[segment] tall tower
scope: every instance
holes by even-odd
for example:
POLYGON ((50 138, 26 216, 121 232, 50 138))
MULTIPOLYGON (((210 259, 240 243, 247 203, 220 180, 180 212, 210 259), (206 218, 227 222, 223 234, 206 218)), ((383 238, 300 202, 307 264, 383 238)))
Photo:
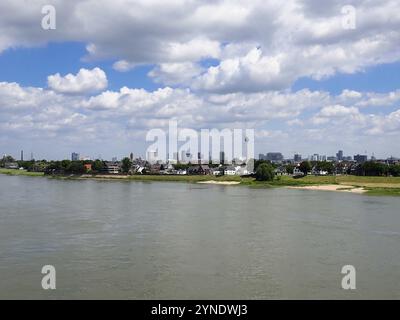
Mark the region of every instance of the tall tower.
POLYGON ((24 161, 23 154, 23 150, 21 150, 21 156, 20 160, 23 161, 24 161))

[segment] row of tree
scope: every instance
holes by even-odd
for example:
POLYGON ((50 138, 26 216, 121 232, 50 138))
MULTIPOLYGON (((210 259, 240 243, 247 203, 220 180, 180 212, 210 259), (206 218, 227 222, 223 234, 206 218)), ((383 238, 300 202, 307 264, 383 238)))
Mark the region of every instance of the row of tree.
MULTIPOLYGON (((387 164, 374 161, 368 161, 363 163, 352 167, 348 167, 345 173, 349 174, 353 174, 361 176, 393 176, 397 177, 400 176, 400 164, 387 164)), ((336 169, 335 164, 331 162, 324 162, 326 161, 318 162, 314 162, 304 161, 299 165, 299 170, 306 174, 314 168, 319 171, 325 171, 329 174, 335 173, 336 169)), ((336 164, 339 166, 342 164, 336 164)), ((292 169, 290 167, 289 171, 292 169)))
POLYGON ((49 174, 82 174, 87 172, 87 169, 85 168, 85 164, 91 164, 91 172, 100 172, 104 169, 105 165, 104 161, 100 160, 90 161, 77 161, 63 160, 61 161, 52 161, 48 162, 44 171, 49 174))
POLYGON ((364 176, 393 176, 397 177, 400 176, 400 165, 398 164, 387 165, 385 164, 372 161, 369 161, 364 163, 357 166, 354 173, 357 175, 364 176))
MULTIPOLYGON (((363 176, 389 176, 400 177, 400 164, 392 164, 390 165, 374 161, 368 161, 347 169, 347 174, 353 174, 363 176)), ((330 174, 334 174, 337 168, 336 168, 334 163, 325 161, 312 161, 314 162, 306 161, 302 161, 299 166, 298 169, 306 175, 314 168, 318 171, 324 171, 330 174)), ((258 160, 255 164, 256 179, 262 181, 268 181, 273 180, 274 174, 274 170, 278 167, 268 161, 258 160)), ((295 166, 291 164, 287 164, 285 167, 287 174, 293 174, 295 166)))

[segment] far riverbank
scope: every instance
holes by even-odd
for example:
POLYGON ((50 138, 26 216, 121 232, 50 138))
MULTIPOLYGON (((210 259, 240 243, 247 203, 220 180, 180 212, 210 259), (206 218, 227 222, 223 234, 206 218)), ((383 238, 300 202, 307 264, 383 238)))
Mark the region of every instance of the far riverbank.
POLYGON ((30 172, 23 170, 6 169, 0 168, 0 174, 17 175, 21 175, 35 177, 45 177, 59 179, 83 179, 131 181, 179 182, 209 184, 227 185, 234 186, 236 185, 243 186, 267 188, 272 187, 285 187, 308 190, 326 191, 347 192, 371 195, 381 195, 400 196, 400 177, 371 177, 346 175, 330 176, 307 176, 299 179, 295 179, 290 176, 279 176, 273 181, 260 182, 251 177, 229 176, 222 176, 218 177, 206 175, 195 175, 191 176, 185 175, 108 175, 103 174, 95 175, 88 174, 78 175, 49 176, 39 172, 30 172))

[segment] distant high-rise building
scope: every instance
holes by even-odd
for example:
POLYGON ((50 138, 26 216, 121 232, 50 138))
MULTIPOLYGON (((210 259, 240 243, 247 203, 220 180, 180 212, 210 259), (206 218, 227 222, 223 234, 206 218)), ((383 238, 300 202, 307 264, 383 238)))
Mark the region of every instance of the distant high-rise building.
POLYGON ((221 164, 225 164, 225 153, 226 152, 222 151, 220 153, 220 162, 221 164))
POLYGON ((368 160, 368 156, 366 155, 362 155, 358 154, 354 156, 354 161, 356 161, 358 163, 363 163, 367 161, 368 160))
POLYGON ((131 151, 130 156, 130 160, 133 161, 133 153, 131 151))
POLYGON ((24 161, 24 157, 23 150, 21 150, 21 155, 20 160, 23 161, 24 161))
POLYGON ((272 162, 274 162, 283 161, 284 157, 283 157, 282 153, 278 152, 271 152, 266 154, 266 160, 268 160, 272 162))
POLYGON ((297 162, 301 162, 302 160, 302 156, 299 154, 295 154, 294 157, 294 161, 297 162))
POLYGON ((79 159, 79 154, 74 152, 71 154, 71 160, 74 161, 78 161, 79 159))
POLYGON ((118 158, 116 157, 112 157, 112 162, 117 162, 118 160, 118 158))
POLYGON ((340 149, 336 155, 336 157, 338 161, 342 161, 343 159, 343 151, 341 150, 340 149))

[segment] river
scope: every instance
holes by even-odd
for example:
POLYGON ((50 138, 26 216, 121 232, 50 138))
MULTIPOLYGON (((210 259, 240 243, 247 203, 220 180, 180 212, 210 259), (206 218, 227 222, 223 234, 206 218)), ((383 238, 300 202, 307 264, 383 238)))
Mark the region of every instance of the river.
POLYGON ((319 299, 400 298, 400 198, 279 188, 265 189, 244 187, 161 182, 128 182, 124 181, 60 180, 44 178, 0 175, 0 298, 45 299, 319 299), (356 290, 344 290, 341 285, 342 277, 341 270, 344 265, 353 265, 356 270, 356 290), (43 290, 41 269, 44 265, 53 265, 56 270, 56 290, 43 290))

